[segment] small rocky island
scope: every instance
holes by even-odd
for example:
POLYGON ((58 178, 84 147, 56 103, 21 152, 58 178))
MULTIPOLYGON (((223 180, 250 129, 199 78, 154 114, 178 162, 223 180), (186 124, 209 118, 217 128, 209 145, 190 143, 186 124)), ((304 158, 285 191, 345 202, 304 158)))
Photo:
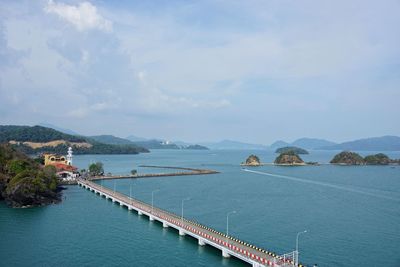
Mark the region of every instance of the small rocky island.
POLYGON ((275 159, 274 164, 279 165, 289 166, 293 166, 306 165, 304 161, 301 159, 299 155, 292 151, 287 151, 289 152, 284 152, 282 153, 275 159))
POLYGON ((54 166, 44 166, 20 152, 16 150, 11 146, 7 144, 0 144, 0 200, 5 200, 6 204, 12 207, 25 207, 40 206, 59 202, 61 198, 61 194, 59 190, 59 181, 56 175, 56 170, 54 166))
POLYGON ((302 148, 293 146, 285 146, 287 147, 282 147, 277 149, 275 152, 276 153, 287 153, 291 151, 295 153, 296 154, 308 154, 310 153, 306 150, 302 148))
POLYGON ((254 155, 250 155, 246 160, 244 164, 243 162, 242 165, 247 166, 259 166, 261 165, 260 158, 259 160, 258 156, 254 155))
POLYGON ((348 151, 344 151, 340 153, 334 156, 334 157, 330 162, 331 164, 346 165, 364 165, 364 158, 357 153, 348 151))
POLYGON ((369 155, 364 158, 360 155, 357 153, 348 151, 344 151, 334 156, 334 158, 329 162, 333 164, 344 165, 379 165, 400 164, 400 159, 391 159, 386 155, 382 153, 380 153, 373 155, 369 155))

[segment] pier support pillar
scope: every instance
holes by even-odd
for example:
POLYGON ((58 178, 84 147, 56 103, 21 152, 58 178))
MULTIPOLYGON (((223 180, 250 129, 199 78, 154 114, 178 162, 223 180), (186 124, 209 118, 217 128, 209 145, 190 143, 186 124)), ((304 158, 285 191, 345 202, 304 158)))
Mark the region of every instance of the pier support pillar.
POLYGON ((205 245, 205 243, 202 239, 198 239, 198 245, 203 246, 205 245))
POLYGON ((118 203, 121 205, 119 206, 123 206, 123 203, 122 202, 118 203))
POLYGON ((180 236, 184 236, 185 234, 185 232, 181 229, 179 229, 179 234, 180 236))
POLYGON ((143 214, 139 209, 138 211, 138 215, 143 215, 143 214))
POLYGON ((263 266, 258 263, 254 262, 252 263, 252 267, 261 267, 263 266))
POLYGON ((165 222, 163 222, 163 226, 164 228, 168 228, 168 224, 165 222))
POLYGON ((128 210, 131 211, 133 209, 132 206, 128 206, 128 210))
POLYGON ((225 258, 229 258, 230 256, 227 251, 228 250, 222 250, 222 256, 225 258))
POLYGON ((151 215, 150 214, 149 219, 150 221, 154 221, 154 217, 151 215))

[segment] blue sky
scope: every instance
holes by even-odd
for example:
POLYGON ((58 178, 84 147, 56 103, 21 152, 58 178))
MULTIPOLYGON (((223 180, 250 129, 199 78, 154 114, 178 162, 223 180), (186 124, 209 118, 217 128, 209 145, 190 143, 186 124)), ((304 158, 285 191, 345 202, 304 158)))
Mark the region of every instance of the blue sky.
POLYGON ((65 0, 41 1, 6 1, 0 4, 0 123, 33 125, 44 121, 88 135, 112 134, 124 137, 131 134, 142 136, 197 142, 230 139, 268 144, 278 139, 290 141, 300 137, 317 137, 341 141, 371 136, 400 135, 400 27, 400 1, 374 1, 295 1, 275 0, 251 1, 69 1, 65 0))

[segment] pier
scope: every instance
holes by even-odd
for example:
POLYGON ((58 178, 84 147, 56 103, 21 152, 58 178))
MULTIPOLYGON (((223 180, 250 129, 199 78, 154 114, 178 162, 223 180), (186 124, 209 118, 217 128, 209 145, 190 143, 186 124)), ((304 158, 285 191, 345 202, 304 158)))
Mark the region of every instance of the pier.
POLYGON ((281 267, 297 266, 302 267, 303 265, 299 264, 295 264, 294 260, 295 252, 281 256, 242 241, 238 239, 219 232, 211 228, 193 221, 189 220, 178 215, 159 208, 123 194, 97 184, 89 180, 77 179, 78 185, 118 204, 127 207, 128 210, 135 210, 140 215, 144 215, 148 217, 150 221, 159 221, 165 228, 170 227, 176 229, 180 236, 188 235, 198 240, 198 245, 202 246, 207 245, 211 246, 221 251, 223 257, 235 257, 249 264, 254 267, 270 266, 281 267))
POLYGON ((212 174, 216 174, 219 173, 218 171, 206 169, 202 169, 186 168, 182 167, 162 166, 145 165, 141 165, 138 167, 155 168, 164 169, 168 169, 183 170, 179 172, 161 173, 149 173, 130 175, 115 175, 95 176, 90 178, 90 180, 103 180, 116 179, 137 178, 147 178, 158 177, 177 176, 200 175, 212 174))

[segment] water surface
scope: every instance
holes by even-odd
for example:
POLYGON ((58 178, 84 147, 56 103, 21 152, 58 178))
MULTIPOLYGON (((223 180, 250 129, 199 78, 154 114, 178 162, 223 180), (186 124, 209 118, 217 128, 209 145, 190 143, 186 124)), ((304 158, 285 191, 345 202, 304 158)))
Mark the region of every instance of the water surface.
MULTIPOLYGON (((265 162, 271 162, 276 155, 267 151, 191 151, 155 150, 151 153, 136 155, 89 155, 75 156, 74 164, 85 169, 90 162, 103 161, 106 172, 117 174, 129 173, 132 168, 142 172, 161 172, 157 170, 137 167, 143 164, 215 169, 222 173, 216 175, 171 177, 132 180, 128 179, 115 181, 116 190, 129 195, 131 187, 133 196, 147 202, 151 202, 151 191, 161 189, 154 196, 155 205, 173 212, 181 214, 181 199, 191 197, 185 204, 185 216, 222 231, 226 231, 226 215, 228 211, 237 210, 230 217, 229 233, 243 240, 281 254, 294 250, 296 233, 305 229, 309 232, 300 236, 301 261, 307 264, 318 263, 318 266, 400 266, 398 251, 400 244, 400 167, 380 166, 333 166, 329 165, 294 167, 265 166, 251 169, 258 173, 245 172, 238 164, 246 159, 249 154, 255 153, 265 162)), ((61 204, 31 209, 11 209, 0 203, 0 255, 3 266, 166 266, 242 266, 243 262, 233 259, 222 259, 220 251, 207 247, 201 247, 190 237, 179 237, 173 229, 163 229, 159 223, 147 221, 147 217, 142 217, 77 186, 70 186, 64 193, 65 198, 61 204)), ((302 156, 307 161, 328 162, 336 152, 322 151, 312 151, 310 155, 302 156)), ((108 179, 102 184, 114 189, 114 181, 108 179)), ((394 152, 391 156, 400 159, 400 153, 394 152)))

